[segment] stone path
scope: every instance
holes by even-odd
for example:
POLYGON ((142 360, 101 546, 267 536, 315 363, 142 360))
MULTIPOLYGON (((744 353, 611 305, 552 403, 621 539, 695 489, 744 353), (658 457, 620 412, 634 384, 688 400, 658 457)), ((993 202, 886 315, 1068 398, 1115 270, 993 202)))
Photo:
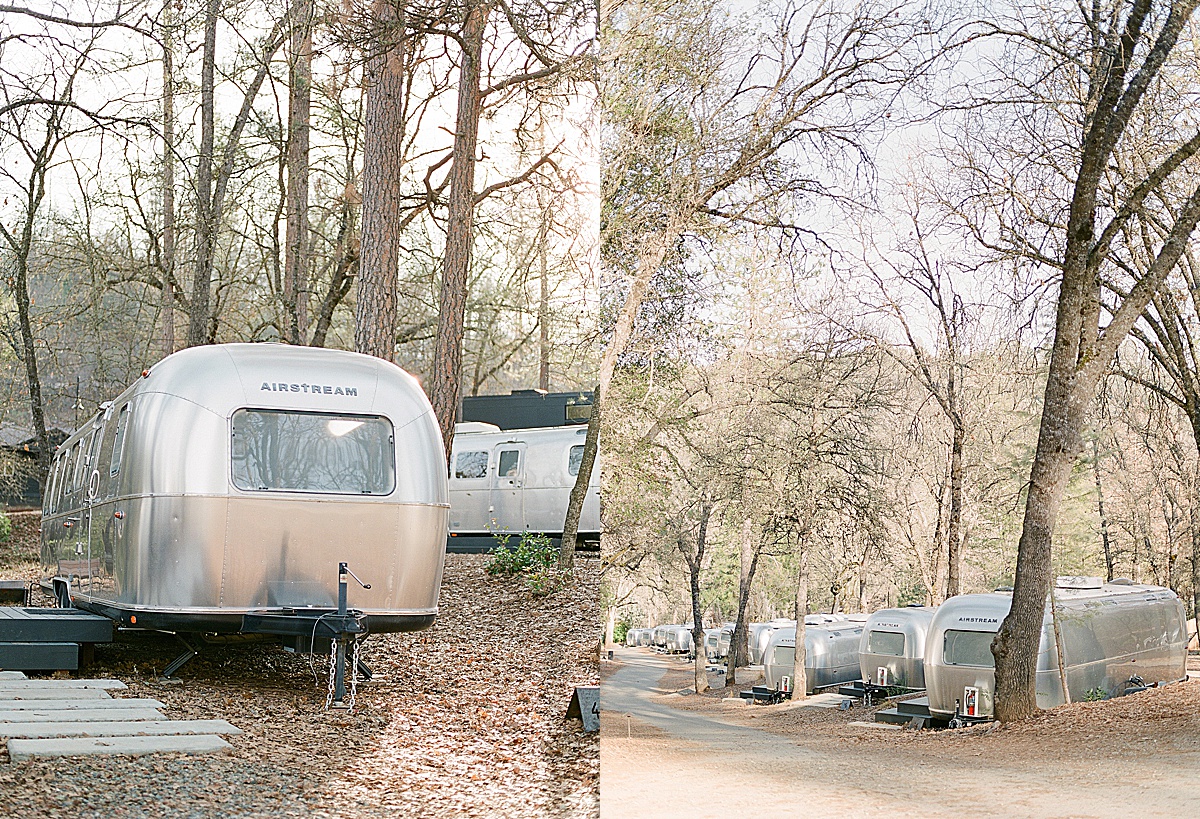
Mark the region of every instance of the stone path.
POLYGON ((20 672, 0 671, 0 740, 6 740, 11 762, 18 762, 37 757, 89 755, 138 755, 169 752, 204 753, 225 751, 232 747, 221 736, 242 734, 241 730, 223 720, 167 720, 160 710, 164 705, 157 700, 137 698, 113 698, 109 692, 127 688, 120 680, 59 679, 29 680, 20 672))

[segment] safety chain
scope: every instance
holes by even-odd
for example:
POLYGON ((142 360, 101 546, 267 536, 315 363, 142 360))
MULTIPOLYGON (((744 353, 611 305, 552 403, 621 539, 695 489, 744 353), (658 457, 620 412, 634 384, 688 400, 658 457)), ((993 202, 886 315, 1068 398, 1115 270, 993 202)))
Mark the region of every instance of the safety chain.
POLYGON ((349 709, 352 713, 355 706, 359 658, 360 635, 356 634, 354 638, 352 655, 353 657, 350 667, 350 688, 349 709))
POLYGON ((328 681, 327 694, 325 708, 327 710, 331 707, 335 692, 336 663, 337 649, 337 641, 335 637, 331 642, 331 649, 328 676, 328 681))

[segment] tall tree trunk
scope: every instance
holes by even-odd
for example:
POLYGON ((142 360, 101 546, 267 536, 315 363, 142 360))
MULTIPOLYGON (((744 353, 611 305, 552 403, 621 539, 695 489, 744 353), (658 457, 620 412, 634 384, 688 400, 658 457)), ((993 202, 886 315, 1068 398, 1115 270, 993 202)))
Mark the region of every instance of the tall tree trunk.
POLYGON ((1115 559, 1112 550, 1107 519, 1104 506, 1099 460, 1098 437, 1093 442, 1093 456, 1092 461, 1094 478, 1097 494, 1097 502, 1103 551, 1106 568, 1106 581, 1111 582, 1114 578, 1115 559))
POLYGON ((351 235, 353 231, 353 209, 348 202, 343 201, 341 208, 341 216, 331 264, 331 278, 325 294, 316 312, 316 319, 309 342, 310 346, 323 347, 336 309, 348 294, 355 281, 359 258, 358 249, 351 235))
POLYGON ((738 593, 734 632, 731 636, 729 652, 726 663, 726 687, 736 686, 736 668, 748 664, 748 637, 746 619, 746 613, 760 553, 752 534, 752 521, 748 516, 743 522, 740 546, 740 568, 738 593))
MULTIPOLYGON (((36 208, 27 212, 22 241, 24 252, 16 254, 14 293, 17 302, 21 351, 29 395, 29 402, 34 434, 38 443, 38 480, 44 487, 52 456, 46 424, 35 342, 32 326, 31 307, 28 284, 28 258, 32 243, 32 226, 36 208)), ((41 194, 37 198, 40 204, 41 194)))
POLYGON ((192 347, 207 344, 210 313, 210 291, 215 249, 215 231, 213 207, 214 117, 214 83, 216 52, 216 35, 220 6, 219 0, 208 0, 205 12, 204 37, 201 58, 201 136, 196 177, 197 222, 195 232, 195 262, 187 344, 192 347))
POLYGON ((956 417, 952 419, 953 434, 951 452, 949 481, 950 485, 950 504, 947 528, 947 573, 945 598, 949 598, 961 594, 961 549, 962 545, 961 526, 963 488, 963 452, 965 437, 965 425, 956 417))
POLYGON ((483 94, 481 84, 483 39, 491 4, 477 1, 469 5, 463 27, 456 125, 448 202, 447 232, 440 292, 438 325, 431 376, 430 398, 442 432, 448 459, 457 418, 461 393, 462 349, 473 236, 473 220, 475 205, 475 159, 483 94))
POLYGON ((550 352, 549 299, 550 291, 548 277, 548 230, 549 215, 543 208, 543 221, 539 254, 539 294, 538 317, 539 341, 539 388, 547 392, 550 388, 550 352))
POLYGON ((175 351, 174 283, 176 248, 175 195, 175 129, 174 96, 175 92, 173 51, 174 19, 173 9, 175 0, 165 0, 163 8, 163 139, 164 146, 162 178, 162 226, 161 265, 162 283, 160 314, 160 334, 161 356, 166 357, 175 351))
POLYGON ((1193 498, 1190 521, 1192 544, 1190 561, 1191 569, 1192 593, 1192 617, 1196 631, 1194 633, 1198 640, 1200 640, 1200 520, 1197 520, 1196 499, 1193 498))
POLYGON ((298 0, 293 7, 293 27, 291 40, 287 158, 287 202, 284 275, 283 288, 287 322, 286 336, 291 344, 303 344, 307 334, 307 297, 310 251, 308 208, 312 40, 312 0, 298 0))
POLYGON ((577 478, 568 499, 568 505, 564 522, 558 564, 558 569, 563 572, 573 572, 574 554, 578 532, 578 527, 590 481, 582 481, 578 476, 591 475, 597 458, 601 423, 601 412, 600 389, 598 385, 594 391, 582 457, 577 478))
POLYGON ((706 500, 701 504, 701 513, 695 551, 685 555, 688 559, 689 579, 692 614, 692 636, 695 654, 694 673, 695 692, 698 694, 708 690, 706 644, 704 630, 701 597, 701 575, 707 542, 707 530, 712 510, 712 503, 706 500))
POLYGON ((804 700, 807 695, 806 653, 806 637, 805 618, 808 608, 808 574, 807 551, 805 542, 806 536, 802 536, 797 542, 798 547, 797 560, 798 565, 794 611, 796 626, 795 651, 792 680, 792 701, 804 700))
MULTIPOLYGON (((355 310, 355 345, 356 351, 392 361, 395 353, 399 262, 400 193, 402 188, 404 158, 402 153, 405 101, 406 49, 403 45, 385 51, 381 45, 365 66, 367 87, 364 106, 361 239, 355 310)), ((394 5, 386 0, 376 0, 373 10, 376 26, 396 27, 402 24, 394 5)), ((447 439, 446 452, 451 450, 447 439)))

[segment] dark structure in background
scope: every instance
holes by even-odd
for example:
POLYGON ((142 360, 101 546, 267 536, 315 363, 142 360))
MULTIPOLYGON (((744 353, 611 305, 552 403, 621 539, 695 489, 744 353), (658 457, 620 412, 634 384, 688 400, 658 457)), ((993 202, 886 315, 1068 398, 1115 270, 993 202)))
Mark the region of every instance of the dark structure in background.
MULTIPOLYGON (((0 508, 13 511, 40 509, 42 504, 41 489, 38 472, 38 446, 36 436, 13 442, 6 440, 13 431, 0 430, 0 508)), ((55 448, 68 438, 68 433, 59 429, 52 429, 48 432, 51 446, 55 448)))
POLYGON ((460 422, 481 422, 493 424, 504 430, 559 426, 587 425, 593 400, 591 391, 549 393, 535 389, 513 390, 509 395, 472 396, 463 398, 460 422))

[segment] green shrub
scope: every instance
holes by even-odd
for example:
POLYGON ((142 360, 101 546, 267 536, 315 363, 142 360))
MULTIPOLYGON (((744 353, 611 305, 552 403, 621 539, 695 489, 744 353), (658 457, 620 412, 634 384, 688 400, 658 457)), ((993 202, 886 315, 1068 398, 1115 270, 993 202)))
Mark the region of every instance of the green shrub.
POLYGON ((6 512, 0 509, 0 543, 8 541, 11 536, 12 530, 12 525, 11 520, 6 512))
POLYGON ((516 547, 511 547, 509 534, 496 536, 499 545, 493 551, 485 568, 486 572, 493 575, 520 575, 527 587, 537 596, 547 596, 562 587, 567 578, 557 570, 558 554, 550 539, 541 533, 522 533, 516 547))
POLYGON ((499 546, 490 554, 490 559, 485 569, 491 575, 515 575, 556 566, 558 557, 550 539, 546 535, 526 532, 522 534, 515 548, 509 545, 510 535, 496 535, 499 546))
POLYGON ((1101 688, 1097 687, 1085 692, 1084 701, 1089 702, 1104 700, 1108 698, 1105 690, 1101 688))

